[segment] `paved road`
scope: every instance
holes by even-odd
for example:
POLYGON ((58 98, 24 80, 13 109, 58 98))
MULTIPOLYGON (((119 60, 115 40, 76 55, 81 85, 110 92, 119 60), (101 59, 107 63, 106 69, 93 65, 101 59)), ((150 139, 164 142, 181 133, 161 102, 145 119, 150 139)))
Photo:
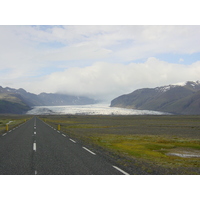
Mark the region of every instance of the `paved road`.
POLYGON ((72 139, 65 133, 57 131, 39 119, 35 117, 22 125, 0 136, 0 174, 11 175, 84 175, 117 175, 128 174, 118 167, 110 163, 101 156, 85 146, 83 146, 78 142, 72 139))

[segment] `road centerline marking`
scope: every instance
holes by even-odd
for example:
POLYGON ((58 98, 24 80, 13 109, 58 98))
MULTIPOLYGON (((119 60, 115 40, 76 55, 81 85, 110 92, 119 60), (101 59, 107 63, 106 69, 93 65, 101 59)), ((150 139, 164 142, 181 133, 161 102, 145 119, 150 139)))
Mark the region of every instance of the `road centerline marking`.
POLYGON ((113 166, 113 167, 125 175, 131 175, 121 169, 115 166, 113 166))
POLYGON ((8 133, 4 133, 4 134, 1 135, 4 136, 8 133))
POLYGON ((94 155, 97 155, 95 153, 85 147, 81 147, 84 149, 94 155))
POLYGON ((65 138, 67 136, 63 134, 62 134, 65 138))
POLYGON ((33 150, 36 151, 36 143, 34 141, 33 146, 33 150))

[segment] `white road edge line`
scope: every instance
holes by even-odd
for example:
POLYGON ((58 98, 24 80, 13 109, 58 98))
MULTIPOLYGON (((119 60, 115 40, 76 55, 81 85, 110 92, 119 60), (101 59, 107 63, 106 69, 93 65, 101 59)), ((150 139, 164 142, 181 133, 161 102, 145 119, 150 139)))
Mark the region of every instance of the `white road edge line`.
POLYGON ((131 175, 121 169, 115 166, 113 166, 113 167, 122 173, 126 175, 131 175))
POLYGON ((77 142, 71 139, 68 139, 71 141, 75 143, 77 142))
POLYGON ((82 148, 94 155, 96 155, 96 154, 85 147, 82 148))
POLYGON ((1 135, 4 136, 8 133, 4 133, 4 134, 1 135))
POLYGON ((65 138, 67 136, 63 134, 62 134, 65 138))
POLYGON ((33 143, 33 150, 36 151, 36 143, 33 143))

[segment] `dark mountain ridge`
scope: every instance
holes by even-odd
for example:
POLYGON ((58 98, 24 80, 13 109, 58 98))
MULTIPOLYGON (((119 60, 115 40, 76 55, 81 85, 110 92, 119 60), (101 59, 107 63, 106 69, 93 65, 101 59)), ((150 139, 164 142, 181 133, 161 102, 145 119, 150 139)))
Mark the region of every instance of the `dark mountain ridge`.
POLYGON ((1 113, 24 114, 34 106, 51 106, 72 105, 80 105, 93 104, 98 102, 96 100, 85 97, 79 96, 75 96, 62 94, 50 93, 42 93, 38 95, 31 93, 30 93, 23 89, 22 88, 18 89, 9 88, 9 87, 4 88, 0 86, 0 113, 1 113))
POLYGON ((132 93, 120 96, 111 101, 111 107, 117 107, 137 109, 146 110, 153 110, 157 111, 168 112, 176 114, 193 114, 197 115, 200 114, 200 81, 192 82, 194 81, 189 81, 184 84, 178 85, 171 85, 153 88, 145 88, 136 90, 132 93))

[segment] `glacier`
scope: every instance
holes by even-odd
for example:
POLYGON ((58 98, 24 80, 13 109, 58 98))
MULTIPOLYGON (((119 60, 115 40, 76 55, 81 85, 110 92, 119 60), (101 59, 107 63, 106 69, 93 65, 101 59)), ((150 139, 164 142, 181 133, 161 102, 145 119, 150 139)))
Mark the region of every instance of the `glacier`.
POLYGON ((110 107, 109 104, 92 104, 88 105, 76 105, 56 106, 34 106, 32 110, 29 111, 25 114, 32 115, 68 115, 66 114, 73 115, 169 115, 170 113, 161 112, 148 110, 144 110, 128 109, 124 108, 110 107))

